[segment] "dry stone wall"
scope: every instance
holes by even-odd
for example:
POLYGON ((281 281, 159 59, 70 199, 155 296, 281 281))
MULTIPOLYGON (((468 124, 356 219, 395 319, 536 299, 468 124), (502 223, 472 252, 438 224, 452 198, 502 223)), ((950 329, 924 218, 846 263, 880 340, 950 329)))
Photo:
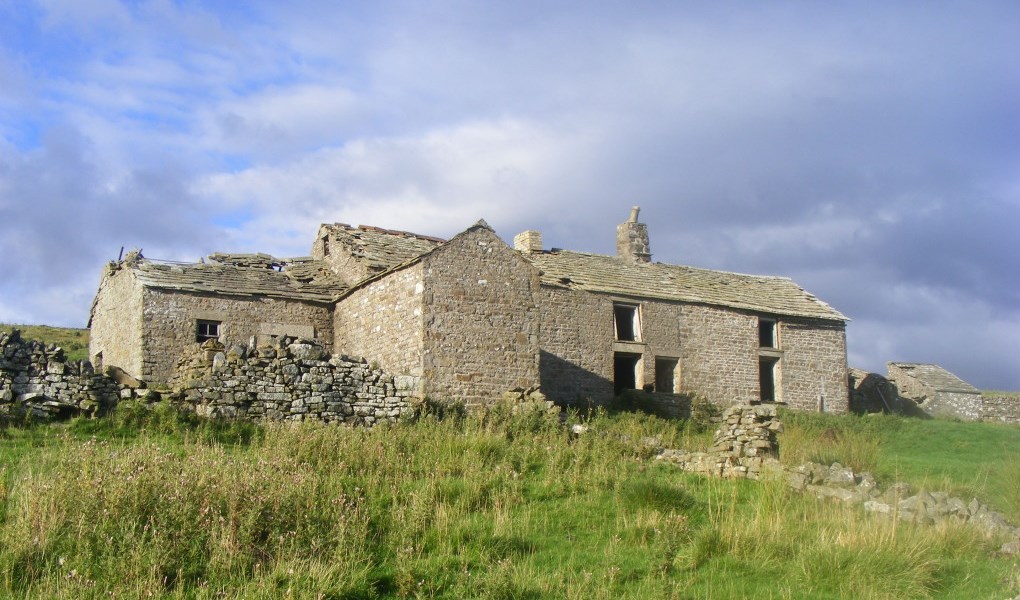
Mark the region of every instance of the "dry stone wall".
POLYGON ((656 458, 676 464, 685 471, 718 477, 758 479, 780 479, 791 489, 826 499, 861 505, 864 510, 886 518, 922 524, 933 524, 949 521, 969 523, 994 538, 1005 539, 1000 551, 1009 554, 1020 554, 1020 528, 1010 524, 1003 515, 974 498, 967 500, 939 491, 921 491, 914 493, 908 484, 901 482, 882 488, 871 473, 855 471, 838 463, 827 465, 810 463, 788 468, 778 461, 779 447, 776 434, 782 432, 782 424, 777 420, 774 405, 734 406, 724 411, 722 425, 716 432, 712 447, 706 452, 692 452, 662 448, 656 458))
POLYGON ((311 340, 280 337, 271 344, 253 348, 242 343, 225 346, 214 340, 194 345, 180 362, 171 383, 175 389, 174 399, 196 410, 199 415, 213 418, 288 421, 314 420, 335 423, 370 425, 383 421, 394 421, 413 415, 417 405, 414 397, 419 378, 412 376, 393 376, 359 358, 328 354, 324 347, 311 340))
POLYGON ((723 412, 720 428, 716 431, 711 448, 706 452, 690 452, 667 449, 662 451, 657 458, 678 464, 684 470, 717 477, 760 479, 764 470, 779 469, 777 433, 782 431, 782 424, 777 419, 775 405, 737 405, 729 407, 723 412))
MULTIPOLYGON (((261 336, 264 323, 311 330, 319 342, 329 348, 333 341, 333 328, 332 311, 330 305, 265 297, 215 296, 188 292, 145 289, 144 294, 144 334, 143 341, 145 358, 140 374, 125 367, 130 374, 153 383, 164 383, 171 377, 175 363, 196 340, 196 319, 220 321, 220 336, 228 342, 247 342, 253 336, 261 336)), ((117 364, 107 360, 105 364, 117 364)))
POLYGON ((1020 424, 1020 394, 1008 394, 984 393, 982 396, 982 408, 981 417, 984 421, 1020 424))
POLYGON ((121 393, 118 383, 105 375, 95 373, 89 361, 68 361, 59 347, 21 338, 16 329, 9 333, 0 333, 0 419, 22 416, 45 420, 82 414, 95 414, 115 404, 121 393))

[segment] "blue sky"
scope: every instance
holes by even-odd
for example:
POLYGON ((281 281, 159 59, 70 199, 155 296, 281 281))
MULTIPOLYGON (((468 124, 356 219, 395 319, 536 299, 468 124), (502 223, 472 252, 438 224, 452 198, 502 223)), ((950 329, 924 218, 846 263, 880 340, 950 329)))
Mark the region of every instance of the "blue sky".
POLYGON ((155 258, 194 260, 213 251, 258 251, 304 256, 319 222, 363 223, 448 237, 483 217, 507 240, 522 229, 540 229, 547 245, 612 254, 615 227, 636 204, 649 224, 654 260, 741 272, 787 275, 852 318, 848 338, 851 365, 883 372, 885 361, 936 362, 982 388, 1020 389, 1020 73, 1020 5, 1012 2, 709 3, 667 2, 324 2, 252 3, 94 0, 0 1, 0 253, 7 263, 0 291, 0 321, 83 326, 102 266, 125 246, 155 258))

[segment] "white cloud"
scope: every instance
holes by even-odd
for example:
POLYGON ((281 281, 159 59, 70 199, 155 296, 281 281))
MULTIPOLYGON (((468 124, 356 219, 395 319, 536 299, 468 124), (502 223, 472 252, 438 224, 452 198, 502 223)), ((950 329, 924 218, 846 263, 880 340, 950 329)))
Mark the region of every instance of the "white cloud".
POLYGON ((577 136, 516 119, 491 122, 471 122, 413 137, 362 139, 337 148, 323 149, 287 164, 252 168, 236 174, 218 174, 205 178, 195 187, 195 194, 225 202, 229 209, 252 208, 258 217, 242 227, 241 237, 270 244, 283 232, 288 245, 308 244, 318 223, 344 220, 443 235, 453 234, 483 216, 494 225, 500 221, 515 221, 548 208, 548 189, 556 187, 556 181, 584 151, 577 136))

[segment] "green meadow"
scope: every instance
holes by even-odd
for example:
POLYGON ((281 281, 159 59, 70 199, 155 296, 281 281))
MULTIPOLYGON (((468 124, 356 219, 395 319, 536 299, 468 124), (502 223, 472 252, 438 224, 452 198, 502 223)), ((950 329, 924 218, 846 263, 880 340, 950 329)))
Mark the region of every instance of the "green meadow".
MULTIPOLYGON (((637 413, 570 415, 566 427, 555 414, 514 415, 500 406, 483 415, 428 415, 415 422, 369 429, 303 424, 254 425, 204 422, 162 405, 149 409, 125 404, 108 418, 5 428, 0 435, 0 596, 43 598, 841 598, 1010 598, 1020 593, 1018 559, 996 554, 1000 543, 962 525, 935 527, 892 523, 845 506, 794 493, 781 484, 705 479, 655 461, 651 437, 663 446, 697 448, 710 439, 703 423, 664 420, 637 413), (583 419, 589 431, 574 436, 568 426, 583 419)), ((840 417, 786 413, 787 431, 779 438, 787 459, 837 460, 915 484, 975 494, 1015 517, 1020 428, 884 417, 840 417)))

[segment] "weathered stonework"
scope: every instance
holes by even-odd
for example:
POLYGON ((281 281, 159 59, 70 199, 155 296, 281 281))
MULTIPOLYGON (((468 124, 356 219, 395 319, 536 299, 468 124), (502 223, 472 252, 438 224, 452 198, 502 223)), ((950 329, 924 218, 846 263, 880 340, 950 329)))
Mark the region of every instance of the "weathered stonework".
POLYGON ((494 402, 505 390, 538 387, 561 404, 604 404, 626 389, 654 393, 657 406, 682 414, 687 398, 698 395, 720 405, 777 401, 803 410, 847 411, 845 317, 786 278, 745 275, 651 262, 647 226, 639 221, 637 207, 618 229, 618 256, 606 256, 542 248, 541 233, 532 230, 517 236, 513 250, 482 221, 447 241, 413 233, 337 223, 322 225, 312 245, 312 257, 282 259, 263 254, 213 254, 196 264, 152 261, 135 254, 109 267, 92 312, 92 355, 153 383, 165 382, 182 351, 193 342, 215 336, 229 345, 271 335, 314 337, 331 350, 362 356, 383 369, 418 376, 417 398, 476 404, 494 402), (762 322, 775 329, 765 347, 759 347, 762 322))
POLYGON ((782 375, 781 401, 790 407, 803 410, 821 410, 825 412, 846 413, 849 408, 845 328, 844 324, 790 320, 779 320, 779 337, 782 354, 779 365, 782 375))
POLYGON ((542 285, 540 292, 541 337, 540 378, 544 393, 559 403, 566 405, 601 404, 613 397, 613 342, 611 333, 613 329, 612 301, 599 295, 542 285))
POLYGON ((707 452, 689 452, 678 450, 663 450, 656 458, 677 464, 684 470, 717 477, 760 479, 766 472, 779 470, 777 433, 782 431, 782 425, 776 418, 776 408, 772 405, 734 405, 724 411, 720 427, 715 433, 712 445, 707 452))
POLYGON ((539 311, 537 303, 539 288, 538 271, 505 243, 487 226, 474 226, 422 260, 424 291, 424 330, 422 360, 423 396, 441 401, 454 399, 470 404, 490 403, 508 389, 529 387, 539 384, 539 311))
POLYGON ((219 336, 228 343, 247 342, 260 335, 260 323, 280 323, 313 328, 320 343, 331 349, 332 337, 332 321, 329 306, 269 298, 234 298, 146 289, 143 299, 143 345, 145 356, 140 376, 146 381, 165 382, 172 373, 166 366, 179 359, 187 347, 195 343, 195 324, 198 319, 209 319, 223 322, 219 336))
POLYGON ((419 383, 414 376, 392 376, 358 358, 328 354, 325 348, 311 340, 298 340, 284 336, 267 345, 251 348, 242 344, 223 345, 213 340, 191 346, 171 381, 175 388, 174 399, 194 409, 197 414, 211 418, 244 419, 255 421, 306 420, 363 425, 372 425, 381 421, 393 421, 413 415, 417 405, 414 396, 419 383))
POLYGON ((934 524, 947 521, 969 523, 993 538, 1006 539, 999 551, 1008 554, 1020 554, 1020 529, 1007 522, 1003 515, 974 499, 967 501, 939 491, 912 493, 909 485, 901 482, 882 488, 871 473, 855 471, 838 463, 827 465, 808 463, 794 467, 783 466, 778 460, 780 449, 776 434, 784 431, 781 422, 777 420, 774 406, 734 406, 724 411, 721 426, 716 432, 712 447, 704 453, 661 448, 656 459, 672 463, 686 471, 716 477, 779 480, 792 489, 824 499, 862 505, 864 509, 882 517, 922 524, 934 524))
POLYGON ((695 392, 720 406, 747 404, 759 401, 757 319, 753 315, 701 305, 686 305, 682 307, 681 335, 681 390, 695 392))
POLYGON ((889 362, 887 366, 888 379, 896 385, 900 396, 914 401, 920 409, 933 416, 955 418, 968 421, 980 420, 982 413, 982 396, 980 391, 937 365, 913 363, 889 362))
POLYGON ((8 418, 27 415, 39 419, 48 420, 82 414, 93 415, 116 404, 121 390, 116 381, 102 374, 96 374, 88 361, 66 361, 62 349, 32 340, 23 340, 16 329, 9 333, 0 333, 0 421, 8 418))
POLYGON ((393 273, 386 277, 369 283, 351 292, 334 310, 334 347, 350 354, 367 357, 387 371, 421 376, 422 372, 423 332, 423 304, 424 286, 420 262, 393 273))
POLYGON ((137 260, 137 253, 130 253, 125 261, 118 263, 110 263, 104 269, 92 311, 89 340, 89 355, 91 363, 101 370, 105 364, 115 365, 137 376, 143 373, 144 342, 143 325, 143 300, 144 288, 133 275, 132 268, 137 260))
POLYGON ((982 394, 982 402, 981 419, 984 421, 1020 424, 1020 394, 999 394, 990 392, 982 394))

